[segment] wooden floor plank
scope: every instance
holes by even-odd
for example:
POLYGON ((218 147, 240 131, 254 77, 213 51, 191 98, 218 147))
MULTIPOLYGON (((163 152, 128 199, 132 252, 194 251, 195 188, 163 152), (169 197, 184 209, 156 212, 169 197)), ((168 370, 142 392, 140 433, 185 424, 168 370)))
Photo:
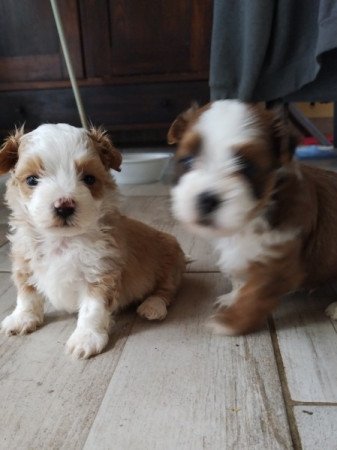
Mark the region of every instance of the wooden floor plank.
MULTIPOLYGON (((77 361, 64 354, 64 345, 75 326, 75 318, 66 314, 51 312, 47 315, 45 326, 28 336, 16 337, 6 337, 1 333, 0 338, 0 449, 82 449, 85 440, 125 344, 134 314, 124 314, 118 320, 106 352, 88 361, 77 361)), ((7 289, 10 284, 9 275, 0 273, 0 321, 13 309, 15 298, 14 288, 7 289)))
POLYGON ((3 194, 4 190, 4 186, 1 182, 1 179, 0 182, 0 246, 1 246, 7 241, 6 236, 6 235, 8 231, 8 222, 9 210, 4 205, 3 194))
POLYGON ((137 197, 127 197, 122 203, 122 211, 129 216, 148 224, 156 228, 172 234, 177 238, 186 254, 192 257, 192 263, 187 266, 187 271, 219 271, 216 262, 216 258, 212 247, 210 243, 194 235, 173 219, 170 210, 170 197, 142 196, 137 197))
POLYGON ((7 242, 7 238, 6 236, 8 231, 8 227, 7 224, 0 224, 0 247, 6 243, 7 242))
POLYGON ((143 449, 160 450, 199 449, 219 450, 230 449, 284 449, 292 448, 270 336, 267 330, 245 337, 226 337, 213 335, 205 328, 205 321, 210 313, 213 299, 225 289, 223 277, 219 274, 186 274, 184 284, 178 299, 171 307, 169 317, 162 324, 150 324, 139 319, 133 328, 89 435, 84 449, 138 450, 143 449))
POLYGON ((294 411, 301 441, 303 450, 316 450, 320 449, 329 450, 337 450, 337 406, 325 406, 307 405, 305 406, 295 406, 294 411))
POLYGON ((330 298, 326 295, 322 297, 320 293, 306 294, 302 293, 293 296, 285 300, 275 315, 275 322, 280 350, 287 379, 290 394, 293 400, 301 402, 337 402, 337 359, 336 355, 337 343, 337 333, 333 323, 325 316, 324 311, 327 305, 336 299, 332 296, 330 298))
MULTIPOLYGON (((8 290, 12 288, 12 283, 10 275, 6 273, 0 273, 0 297, 5 294, 8 290)), ((0 303, 0 311, 2 311, 2 306, 0 303)))
POLYGON ((8 243, 1 246, 0 247, 0 272, 10 272, 11 270, 11 264, 10 260, 9 255, 10 248, 8 243))

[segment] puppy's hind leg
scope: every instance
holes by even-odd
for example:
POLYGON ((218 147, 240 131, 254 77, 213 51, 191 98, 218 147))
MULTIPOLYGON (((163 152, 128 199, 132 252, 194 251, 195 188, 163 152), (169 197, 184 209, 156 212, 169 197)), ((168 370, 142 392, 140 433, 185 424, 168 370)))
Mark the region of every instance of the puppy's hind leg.
POLYGON ((333 320, 337 320, 337 302, 333 302, 335 303, 332 303, 327 307, 325 311, 326 315, 332 319, 333 320))
POLYGON ((167 312, 167 307, 171 302, 175 294, 177 289, 177 284, 173 283, 173 278, 171 275, 169 278, 160 282, 156 290, 140 304, 137 310, 138 315, 149 320, 162 320, 166 318, 167 312))
POLYGON ((301 284, 303 277, 302 269, 297 264, 299 258, 291 258, 291 252, 289 251, 290 255, 286 254, 282 257, 270 261, 265 264, 252 264, 247 280, 235 294, 235 298, 227 308, 221 307, 212 318, 211 325, 216 332, 229 335, 236 335, 245 334, 255 330, 263 324, 267 317, 276 307, 280 297, 288 292, 298 289, 301 284))
POLYGON ((214 305, 215 308, 225 308, 230 306, 236 301, 238 294, 239 291, 244 284, 244 282, 238 279, 233 279, 232 282, 232 290, 229 292, 218 297, 214 305))
POLYGON ((137 309, 137 312, 140 316, 149 320, 164 320, 167 314, 167 308, 173 299, 181 281, 183 271, 185 267, 185 260, 175 267, 173 267, 166 277, 161 278, 157 285, 157 287, 153 293, 143 301, 137 309))
POLYGON ((273 296, 266 297, 263 291, 256 291, 248 286, 244 286, 236 295, 229 306, 222 306, 211 319, 210 325, 216 333, 228 335, 239 335, 251 332, 261 326, 268 316, 278 304, 278 298, 273 296))
POLYGON ((167 306, 170 302, 167 297, 165 298, 162 293, 156 291, 150 296, 145 299, 140 305, 137 309, 138 315, 149 320, 162 320, 166 318, 167 312, 167 306))

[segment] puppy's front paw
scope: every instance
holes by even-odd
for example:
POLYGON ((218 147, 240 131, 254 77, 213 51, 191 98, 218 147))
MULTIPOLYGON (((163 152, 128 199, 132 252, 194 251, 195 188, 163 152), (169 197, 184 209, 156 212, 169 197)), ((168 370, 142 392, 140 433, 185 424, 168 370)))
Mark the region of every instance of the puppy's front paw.
POLYGON ((43 322, 43 318, 32 312, 14 312, 8 316, 1 322, 1 330, 8 336, 15 335, 19 334, 20 335, 35 331, 38 326, 43 322))
POLYGON ((222 335, 233 336, 240 334, 236 329, 228 325, 224 322, 219 320, 219 319, 216 313, 214 316, 210 317, 206 325, 211 330, 216 334, 222 335))
POLYGON ((75 329, 75 330, 68 340, 66 344, 66 353, 71 354, 79 359, 86 359, 93 355, 97 354, 102 352, 108 341, 108 333, 104 332, 95 331, 88 329, 75 329))
POLYGON ((333 302, 335 303, 332 303, 326 308, 325 313, 327 316, 334 320, 337 320, 337 302, 333 302))
POLYGON ((217 308, 223 308, 228 307, 234 302, 235 298, 234 294, 233 292, 229 292, 229 293, 219 296, 214 304, 214 307, 217 308))
POLYGON ((137 312, 140 316, 149 320, 162 320, 166 317, 167 313, 167 309, 165 301, 160 297, 153 296, 148 298, 138 307, 137 312))

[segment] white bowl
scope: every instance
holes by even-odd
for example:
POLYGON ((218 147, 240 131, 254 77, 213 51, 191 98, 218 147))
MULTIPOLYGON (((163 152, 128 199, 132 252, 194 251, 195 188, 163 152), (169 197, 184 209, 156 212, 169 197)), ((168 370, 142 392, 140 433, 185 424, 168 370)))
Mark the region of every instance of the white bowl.
POLYGON ((115 178, 118 184, 142 184, 155 182, 160 180, 172 156, 170 153, 150 152, 148 153, 123 153, 123 159, 121 167, 121 172, 114 172, 115 178))

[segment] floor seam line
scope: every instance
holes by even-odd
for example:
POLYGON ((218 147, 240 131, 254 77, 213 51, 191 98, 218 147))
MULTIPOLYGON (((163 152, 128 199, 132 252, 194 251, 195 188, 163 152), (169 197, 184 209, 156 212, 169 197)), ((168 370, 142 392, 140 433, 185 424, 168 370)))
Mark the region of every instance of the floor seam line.
POLYGON ((308 402, 292 401, 294 407, 295 406, 318 406, 335 407, 337 406, 337 402, 308 402))
POLYGON ((127 337, 122 348, 113 371, 110 378, 109 383, 108 383, 101 401, 96 411, 89 429, 88 430, 85 441, 83 443, 82 448, 84 448, 88 439, 88 437, 90 433, 99 411, 105 398, 107 390, 108 390, 109 386, 118 366, 123 353, 128 340, 130 338, 131 332, 136 322, 137 318, 137 316, 135 315, 130 325, 129 332, 127 337))
POLYGON ((268 320, 269 329, 276 365, 281 387, 282 395, 284 402, 286 415, 289 427, 290 436, 291 438, 294 450, 302 450, 302 446, 300 437, 295 416, 294 414, 292 401, 285 371, 282 355, 280 349, 275 325, 274 321, 271 316, 268 320))

